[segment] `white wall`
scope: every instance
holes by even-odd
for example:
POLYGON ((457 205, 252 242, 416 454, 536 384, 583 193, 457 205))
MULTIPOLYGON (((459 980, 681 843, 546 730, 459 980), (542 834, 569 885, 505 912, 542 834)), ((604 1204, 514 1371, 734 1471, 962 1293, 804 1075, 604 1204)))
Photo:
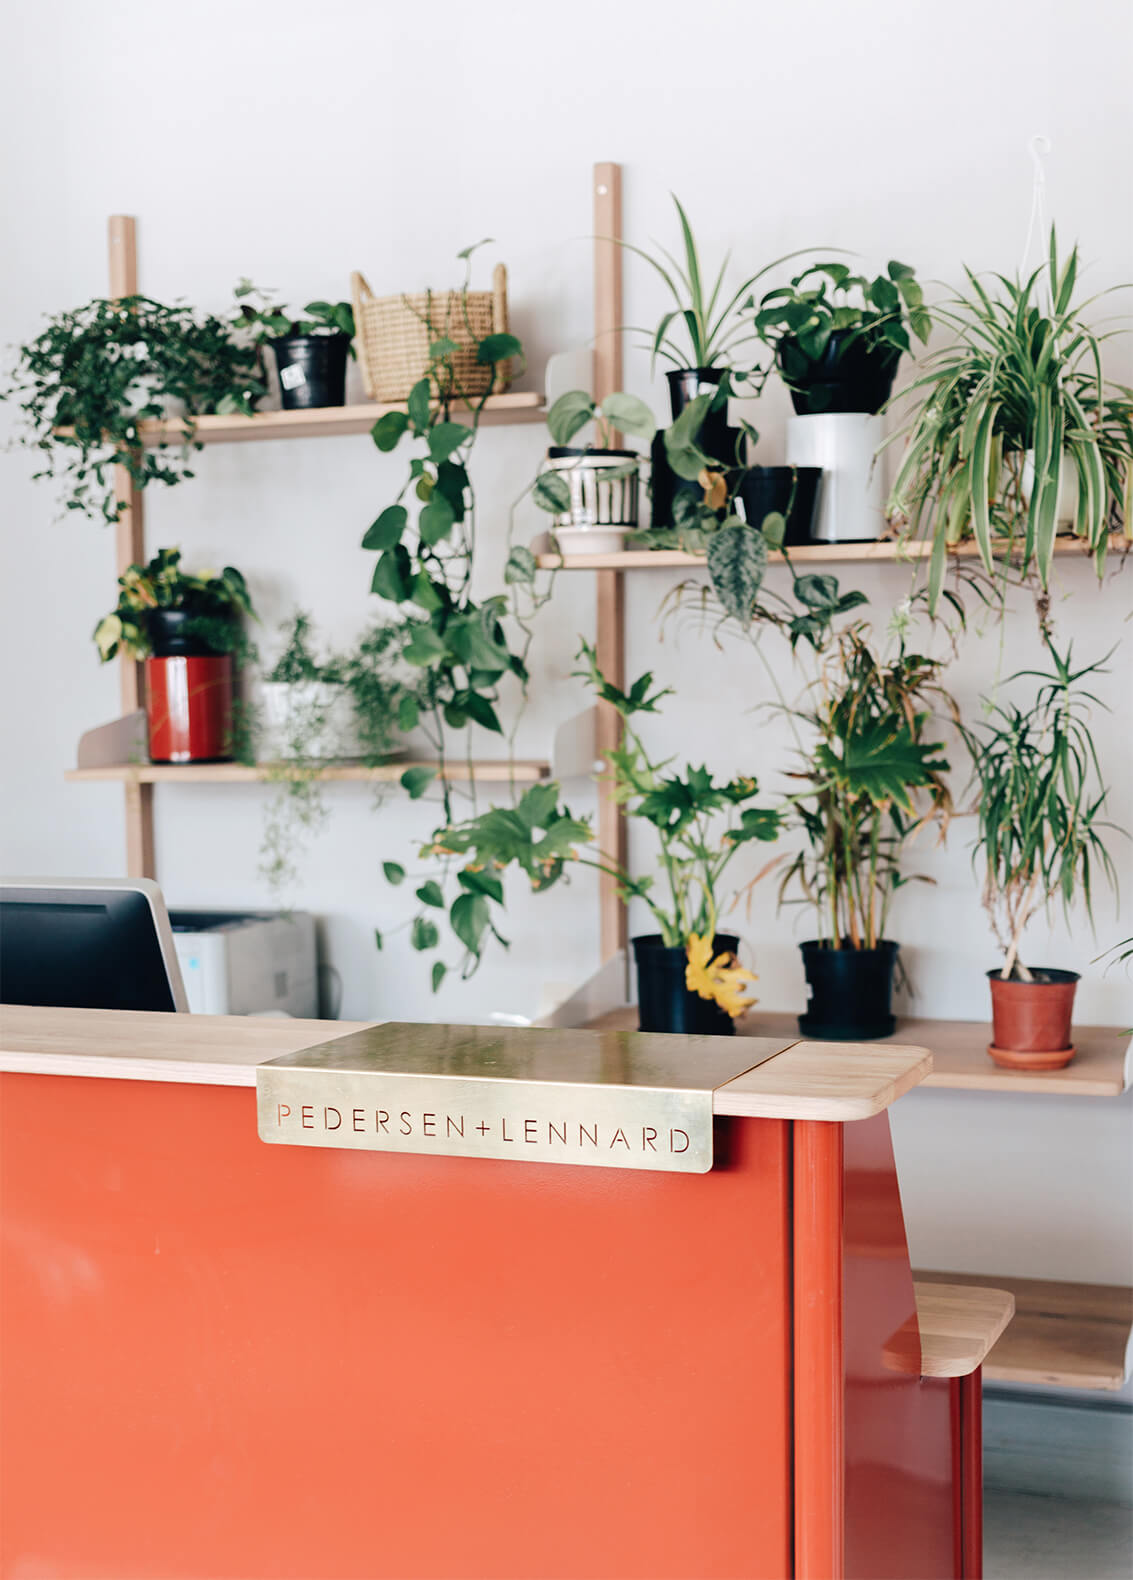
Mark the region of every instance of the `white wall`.
MULTIPOLYGON (((457 249, 488 234, 511 269, 513 316, 537 369, 547 352, 585 340, 591 323, 590 164, 600 158, 624 163, 626 236, 674 241, 667 191, 684 196, 708 256, 733 246, 738 272, 806 243, 859 249, 870 264, 910 260, 924 279, 957 280, 961 263, 1014 270, 1031 207, 1029 137, 1050 136, 1049 199, 1064 238, 1080 237, 1093 288, 1133 276, 1125 152, 1132 129, 1127 88, 1133 16, 1105 0, 1075 6, 960 0, 941 10, 873 0, 771 6, 740 0, 530 6, 378 3, 202 0, 185 12, 124 0, 112 7, 46 0, 14 17, 3 90, 9 259, 0 300, 0 341, 30 338, 44 315, 104 292, 106 214, 138 215, 142 289, 219 309, 244 273, 295 302, 347 292, 349 270, 360 266, 379 292, 449 283, 457 249)), ((5 576, 3 737, 8 744, 0 866, 24 872, 115 872, 124 861, 119 787, 63 784, 79 732, 117 712, 117 677, 99 667, 87 634, 113 597, 111 535, 90 521, 55 521, 50 489, 30 483, 31 457, 21 450, 0 456, 5 576)), ((915 1255, 924 1261, 1119 1280, 1133 1276, 1121 1140, 1128 1105, 924 1094, 897 1111, 915 1255)), ((268 633, 298 602, 338 637, 367 619, 370 562, 358 539, 399 482, 402 464, 357 438, 219 448, 201 454, 196 482, 147 497, 149 546, 181 543, 189 562, 229 559, 247 572, 268 633)), ((585 877, 541 900, 514 891, 510 956, 497 952, 474 981, 429 998, 420 961, 399 941, 377 956, 370 935, 404 915, 379 866, 431 830, 430 808, 347 785, 327 791, 334 815, 291 899, 324 917, 327 956, 343 978, 345 1015, 476 1018, 496 1009, 531 1010, 544 979, 574 980, 597 963, 593 886, 585 877)), ((676 577, 653 571, 628 582, 629 663, 680 687, 653 732, 657 745, 719 769, 753 770, 771 787, 787 762, 783 729, 759 711, 772 691, 749 649, 657 624, 656 609, 676 577)), ((907 889, 894 916, 922 1014, 982 1018, 992 948, 970 873, 967 825, 958 822, 947 847, 918 853, 938 887, 907 889)), ((271 904, 255 868, 266 790, 212 786, 158 791, 158 873, 172 903, 271 904)), ((1126 639, 1103 689, 1116 712, 1098 733, 1117 823, 1133 827, 1129 714, 1129 570, 1098 588, 1085 564, 1060 566, 1058 629, 1084 659, 1126 639)), ((544 625, 524 750, 543 754, 554 722, 583 698, 569 674, 576 635, 593 624, 592 583, 564 575, 544 625)), ((1096 940, 1081 915, 1035 931, 1031 956, 1082 970, 1081 1021, 1133 1019, 1128 977, 1090 961, 1129 928, 1101 898, 1096 940)), ((477 456, 486 587, 499 573, 509 504, 536 465, 544 436, 534 427, 486 432, 477 456)), ((777 916, 766 884, 743 925, 768 1008, 799 1007, 801 915, 777 916)), ((1036 654, 1034 621, 1022 603, 1002 627, 979 619, 949 677, 964 704, 1036 654)), ((881 565, 844 578, 867 591, 880 626, 909 586, 906 569, 881 565)), ((627 262, 626 321, 648 324, 662 309, 654 278, 627 262)), ((756 411, 763 460, 779 459, 786 400, 775 389, 756 411)), ((784 690, 795 694, 803 676, 772 639, 766 649, 784 690)), ((644 355, 627 357, 627 384, 659 399, 644 355)), ((576 810, 594 805, 585 785, 570 793, 576 810)))

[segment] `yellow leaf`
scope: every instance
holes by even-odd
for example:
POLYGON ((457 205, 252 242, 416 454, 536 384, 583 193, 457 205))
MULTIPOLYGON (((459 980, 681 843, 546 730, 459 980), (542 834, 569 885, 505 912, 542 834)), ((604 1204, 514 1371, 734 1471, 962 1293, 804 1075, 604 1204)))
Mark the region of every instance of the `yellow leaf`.
POLYGON ((703 490, 703 502, 709 509, 718 510, 726 507, 728 499, 728 490, 726 480, 723 473, 705 468, 700 473, 697 480, 703 490))
POLYGON ((713 938, 690 933, 687 945, 686 987, 701 997, 714 1002, 733 1019, 741 1015, 756 1001, 742 997, 744 983, 757 981, 754 974, 742 967, 730 950, 713 957, 713 938))

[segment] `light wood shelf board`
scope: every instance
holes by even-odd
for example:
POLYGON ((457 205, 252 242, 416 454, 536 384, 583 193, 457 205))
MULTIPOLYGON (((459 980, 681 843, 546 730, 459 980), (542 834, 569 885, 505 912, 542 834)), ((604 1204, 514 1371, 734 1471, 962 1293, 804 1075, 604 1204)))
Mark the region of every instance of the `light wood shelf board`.
MULTIPOLYGON (((343 763, 329 766, 314 774, 286 763, 245 765, 241 763, 119 764, 93 768, 66 770, 64 777, 69 782, 121 781, 127 784, 204 783, 288 783, 291 779, 357 782, 397 782, 409 767, 433 767, 437 764, 404 759, 376 766, 343 763)), ((533 783, 550 778, 550 763, 533 760, 505 760, 475 761, 453 760, 446 765, 447 778, 454 782, 505 783, 533 783)))
MULTIPOLYGON (((542 552, 536 557, 539 568, 567 570, 621 570, 705 567, 705 555, 670 549, 629 550, 617 553, 560 555, 554 552, 542 552)), ((913 562, 929 558, 932 544, 922 539, 903 544, 891 539, 855 543, 810 543, 789 548, 791 563, 913 562)), ((1054 554, 1088 556, 1089 552, 1077 539, 1056 539, 1054 554)), ((968 539, 950 550, 950 557, 960 559, 979 558, 977 543, 968 539)), ((1110 553, 1126 553, 1132 545, 1129 539, 1114 537, 1110 553)), ((768 557, 770 563, 784 563, 784 554, 773 551, 768 557)))
MULTIPOLYGON (((893 1037, 865 1045, 844 1045, 882 1049, 895 1045, 924 1047, 932 1054, 932 1070, 920 1083, 921 1087, 1072 1097, 1103 1097, 1120 1095, 1127 1083, 1129 1037, 1121 1027, 1075 1027, 1076 1055, 1071 1064, 1061 1071, 1028 1073, 1003 1069, 993 1064, 986 1052, 991 1033, 989 1023, 900 1017, 893 1037)), ((737 1024, 738 1034, 759 1037, 799 1037, 797 1015, 762 1011, 757 1008, 737 1024)), ((590 1029, 637 1027, 636 1010, 633 1006, 613 1011, 589 1023, 590 1029)))
POLYGON ((1010 1277, 997 1274, 977 1275, 948 1272, 916 1271, 918 1290, 937 1285, 960 1286, 996 1286, 1014 1295, 1016 1316, 992 1349, 983 1366, 987 1380, 1016 1384, 1037 1384, 1103 1391, 1119 1391, 1125 1378, 1130 1337, 1133 1326, 1133 1289, 1123 1286, 1081 1284, 1010 1277))
MULTIPOLYGON (((379 418, 389 412, 406 409, 403 403, 365 403, 354 405, 303 410, 262 412, 251 415, 205 415, 196 418, 193 442, 206 444, 367 434, 379 418)), ((537 392, 512 392, 487 398, 479 419, 482 425, 533 423, 544 421, 544 396, 537 392)), ((183 443, 186 437, 186 424, 182 418, 159 421, 142 422, 139 435, 146 447, 183 443)), ((456 421, 468 416, 470 408, 458 403, 452 409, 456 421)), ((68 429, 57 430, 64 437, 68 429)))
MULTIPOLYGON (((951 1378, 968 1376, 983 1364, 1011 1322, 1016 1308, 1015 1298, 1007 1289, 978 1285, 952 1284, 934 1280, 913 1282, 919 1333, 919 1371, 921 1376, 951 1378)), ((897 1370, 903 1370, 916 1351, 898 1341, 886 1351, 897 1370)))

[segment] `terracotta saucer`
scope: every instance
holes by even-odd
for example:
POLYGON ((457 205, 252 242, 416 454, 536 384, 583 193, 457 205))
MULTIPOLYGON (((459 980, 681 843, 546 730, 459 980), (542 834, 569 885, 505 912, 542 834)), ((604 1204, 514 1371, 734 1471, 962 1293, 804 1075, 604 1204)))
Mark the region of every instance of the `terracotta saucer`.
POLYGON ((1069 1064, 1074 1057, 1076 1051, 1074 1045, 1062 1050, 1026 1052, 999 1048, 989 1043, 987 1050, 990 1057, 998 1066, 1023 1071, 1036 1071, 1060 1069, 1069 1064))

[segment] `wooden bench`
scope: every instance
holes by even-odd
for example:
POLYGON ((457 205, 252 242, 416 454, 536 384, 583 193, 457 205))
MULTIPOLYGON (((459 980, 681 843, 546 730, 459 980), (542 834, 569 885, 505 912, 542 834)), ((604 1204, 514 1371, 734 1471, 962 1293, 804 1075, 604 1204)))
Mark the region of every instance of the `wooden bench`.
POLYGON ((989 1381, 1111 1391, 1120 1389, 1126 1375, 1130 1334, 1133 1329, 1133 1289, 1122 1286, 1094 1285, 948 1272, 916 1271, 918 1313, 925 1298, 930 1329, 937 1332, 947 1303, 940 1290, 977 1287, 987 1296, 1002 1290, 1014 1296, 1015 1316, 989 1348, 982 1372, 989 1381))

